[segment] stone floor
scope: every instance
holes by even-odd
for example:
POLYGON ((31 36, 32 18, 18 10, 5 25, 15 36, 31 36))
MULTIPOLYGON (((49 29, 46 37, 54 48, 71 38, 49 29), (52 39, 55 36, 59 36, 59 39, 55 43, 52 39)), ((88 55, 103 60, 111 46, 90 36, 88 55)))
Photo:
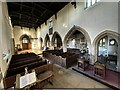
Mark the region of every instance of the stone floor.
POLYGON ((57 65, 54 65, 53 70, 54 72, 53 85, 48 84, 42 88, 50 88, 48 89, 53 88, 51 89, 60 88, 105 88, 105 90, 107 89, 110 90, 110 88, 94 80, 92 80, 92 79, 81 74, 72 70, 71 68, 67 69, 61 67, 57 65))
POLYGON ((26 50, 18 51, 18 55, 19 54, 27 52, 32 52, 36 54, 41 54, 42 52, 42 50, 34 49, 29 49, 31 50, 26 50))

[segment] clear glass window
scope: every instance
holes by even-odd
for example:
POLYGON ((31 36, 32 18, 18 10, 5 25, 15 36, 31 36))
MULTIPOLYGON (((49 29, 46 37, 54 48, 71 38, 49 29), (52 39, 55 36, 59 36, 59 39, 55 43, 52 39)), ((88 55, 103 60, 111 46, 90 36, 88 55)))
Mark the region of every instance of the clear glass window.
POLYGON ((87 8, 91 6, 100 1, 101 0, 85 0, 85 7, 87 8))
POLYGON ((92 5, 95 4, 96 0, 92 0, 92 5))

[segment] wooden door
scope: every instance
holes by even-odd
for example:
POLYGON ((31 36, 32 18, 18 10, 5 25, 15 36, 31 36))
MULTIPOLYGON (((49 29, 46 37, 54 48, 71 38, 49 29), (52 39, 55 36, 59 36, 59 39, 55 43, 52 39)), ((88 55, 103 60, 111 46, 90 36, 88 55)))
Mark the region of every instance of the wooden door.
POLYGON ((23 50, 29 49, 29 47, 28 43, 22 43, 22 46, 23 50))
POLYGON ((30 43, 28 43, 28 49, 32 49, 32 44, 30 43))

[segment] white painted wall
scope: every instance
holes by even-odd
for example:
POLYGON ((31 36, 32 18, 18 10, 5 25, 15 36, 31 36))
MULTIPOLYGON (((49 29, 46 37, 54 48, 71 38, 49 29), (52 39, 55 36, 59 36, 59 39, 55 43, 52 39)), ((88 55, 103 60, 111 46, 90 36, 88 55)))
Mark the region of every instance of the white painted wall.
POLYGON ((36 34, 38 39, 38 42, 37 43, 38 45, 37 46, 39 50, 40 48, 41 43, 40 43, 41 31, 39 31, 40 29, 38 26, 36 34))
MULTIPOLYGON (((0 27, 0 67, 3 77, 7 74, 6 73, 9 63, 11 59, 12 53, 13 55, 12 40, 11 42, 12 38, 12 30, 11 26, 9 22, 9 18, 8 13, 7 4, 2 2, 0 2, 0 22, 1 20, 0 27), (8 61, 8 62, 5 60, 3 60, 3 52, 9 54, 8 61)), ((3 85, 3 78, 0 82, 0 83, 1 88, 5 87, 3 85)))
MULTIPOLYGON (((75 10, 74 6, 70 5, 72 4, 70 3, 67 5, 61 10, 57 13, 57 19, 56 21, 55 16, 51 16, 53 17, 49 18, 53 20, 53 31, 57 31, 61 36, 62 37, 62 41, 64 40, 65 36, 71 28, 75 25, 80 27, 84 29, 89 35, 91 40, 91 44, 92 44, 96 36, 100 34, 102 32, 106 30, 114 31, 115 32, 119 33, 118 30, 118 3, 116 2, 99 2, 89 8, 85 9, 84 8, 84 2, 79 2, 77 3, 77 7, 75 10)), ((48 25, 43 24, 42 23, 41 28, 38 29, 38 32, 40 32, 40 36, 39 37, 45 38, 45 35, 49 32, 48 25)), ((94 52, 94 48, 91 46, 90 54, 94 55, 93 50, 94 52)), ((53 35, 50 35, 50 41, 52 36, 53 35)), ((48 19, 47 23, 49 21, 48 19)))
MULTIPOLYGON (((77 6, 76 10, 71 4, 68 4, 67 6, 57 13, 57 20, 55 20, 54 16, 50 18, 54 19, 53 20, 53 30, 58 32, 62 37, 62 41, 63 40, 68 31, 74 26, 72 25, 76 25, 81 27, 87 31, 90 36, 91 40, 92 43, 94 39, 99 33, 103 32, 101 31, 109 30, 113 31, 118 32, 118 3, 116 2, 99 2, 95 5, 87 9, 84 9, 84 2, 79 2, 78 4, 77 2, 77 6), (64 27, 65 26, 67 27, 64 27)), ((41 30, 41 37, 45 37, 46 33, 48 33, 48 25, 43 24, 39 30, 40 32, 41 30)))
MULTIPOLYGON (((11 26, 9 22, 9 18, 8 13, 7 4, 5 3, 1 3, 1 5, 2 11, 1 9, 2 12, 2 16, 1 14, 2 20, 2 29, 1 27, 2 33, 0 33, 1 35, 0 36, 2 36, 1 40, 1 44, 2 46, 0 47, 2 50, 2 54, 4 52, 9 54, 9 58, 11 58, 12 53, 13 55, 12 48, 12 40, 11 42, 12 38, 12 30, 11 26)), ((6 70, 7 64, 9 64, 9 60, 8 63, 5 63, 7 62, 2 60, 3 64, 2 62, 3 69, 2 67, 3 72, 3 76, 6 70)))
MULTIPOLYGON (((2 47, 1 49, 2 45, 2 30, 0 30, 0 39, 1 37, 0 42, 0 71, 1 73, 2 61, 2 47)), ((2 3, 0 1, 0 17, 1 15, 0 22, 0 29, 2 29, 2 3)), ((2 88, 2 84, 0 79, 0 90, 2 88)))

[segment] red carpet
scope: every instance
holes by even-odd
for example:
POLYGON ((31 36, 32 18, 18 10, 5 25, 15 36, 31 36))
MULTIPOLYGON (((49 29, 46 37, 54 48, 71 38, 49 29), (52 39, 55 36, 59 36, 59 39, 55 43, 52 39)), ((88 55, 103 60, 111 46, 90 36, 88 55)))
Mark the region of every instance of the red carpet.
POLYGON ((92 65, 89 65, 89 68, 85 71, 84 71, 79 68, 78 67, 78 66, 73 67, 72 69, 87 76, 102 83, 114 89, 120 89, 120 73, 107 69, 106 71, 106 75, 105 79, 104 79, 94 76, 94 70, 92 65))

